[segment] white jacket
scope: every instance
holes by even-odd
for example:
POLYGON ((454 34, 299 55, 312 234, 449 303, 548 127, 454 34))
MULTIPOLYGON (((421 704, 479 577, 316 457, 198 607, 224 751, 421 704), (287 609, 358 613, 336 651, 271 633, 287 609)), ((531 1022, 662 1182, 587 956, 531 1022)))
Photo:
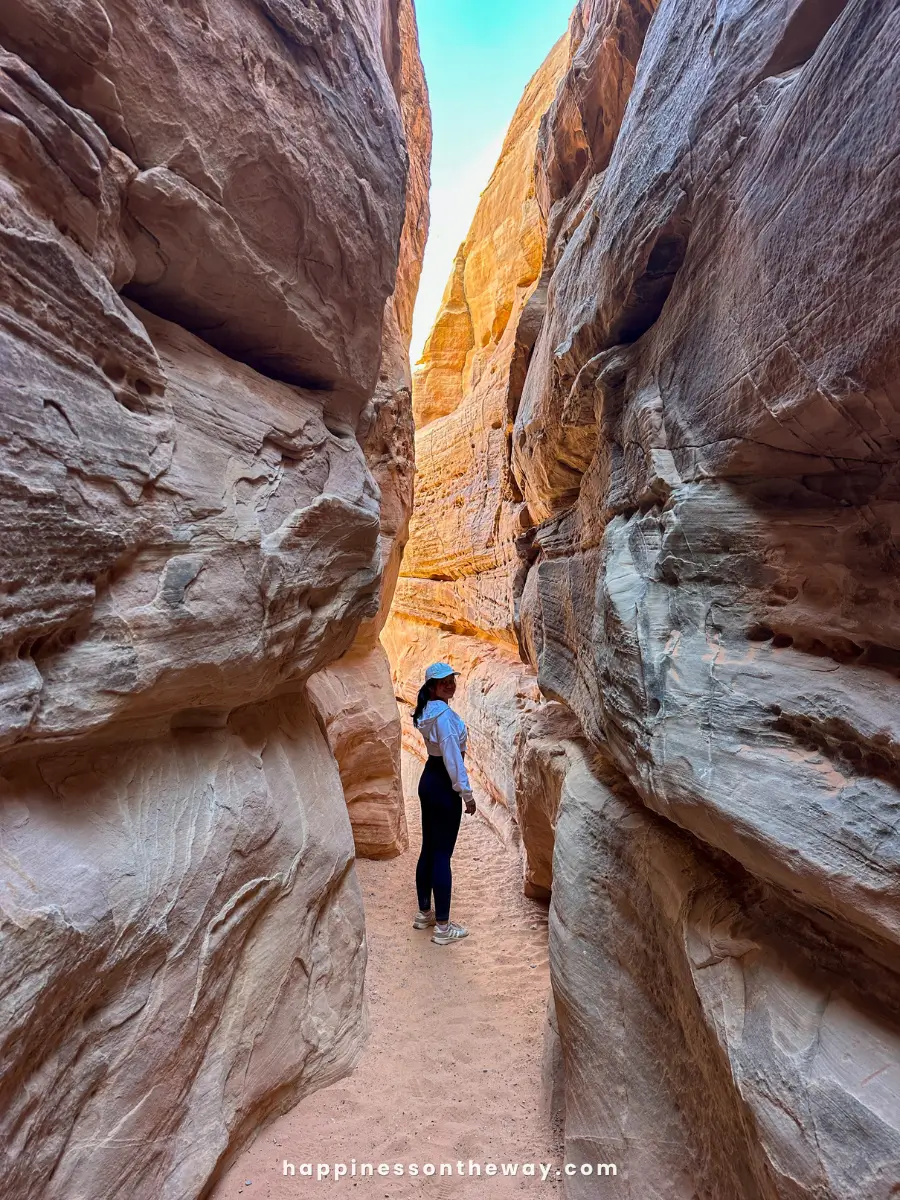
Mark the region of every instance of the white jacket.
POLYGON ((454 789, 465 800, 471 797, 472 790, 463 759, 467 746, 467 731, 465 723, 443 700, 429 700, 425 707, 418 728, 424 739, 430 756, 442 756, 454 789))

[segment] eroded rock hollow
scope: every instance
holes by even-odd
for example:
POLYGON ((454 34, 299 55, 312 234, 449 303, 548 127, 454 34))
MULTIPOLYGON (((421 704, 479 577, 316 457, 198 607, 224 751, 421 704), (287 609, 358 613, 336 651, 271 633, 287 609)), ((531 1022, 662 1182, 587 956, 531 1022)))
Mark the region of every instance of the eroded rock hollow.
POLYGON ((158 4, 139 0, 9 0, 0 11, 0 234, 2 241, 0 495, 0 931, 1 946, 0 1192, 19 1198, 195 1198, 266 1118, 350 1069, 360 1046, 365 955, 362 904, 352 865, 355 844, 332 744, 347 782, 366 774, 389 780, 354 823, 362 851, 395 852, 405 837, 395 770, 400 735, 375 637, 397 570, 410 500, 409 325, 427 223, 428 113, 411 0, 307 5, 266 0, 158 4), (369 685, 355 736, 378 736, 379 754, 355 765, 334 697, 344 670, 359 670, 369 685))
MULTIPOLYGON (((416 380, 418 505, 387 636, 399 696, 410 701, 426 661, 445 657, 465 673, 460 707, 472 728, 472 763, 501 823, 523 839, 526 888, 549 895, 554 1005, 549 1062, 560 1061, 568 1161, 618 1163, 618 1194, 638 1200, 888 1200, 900 1187, 900 737, 898 733, 900 370, 897 276, 900 265, 900 7, 890 0, 742 5, 666 0, 581 0, 565 37, 528 87, 451 278, 416 380)), ((579 1175, 565 1182, 569 1197, 596 1197, 599 1184, 579 1175)))

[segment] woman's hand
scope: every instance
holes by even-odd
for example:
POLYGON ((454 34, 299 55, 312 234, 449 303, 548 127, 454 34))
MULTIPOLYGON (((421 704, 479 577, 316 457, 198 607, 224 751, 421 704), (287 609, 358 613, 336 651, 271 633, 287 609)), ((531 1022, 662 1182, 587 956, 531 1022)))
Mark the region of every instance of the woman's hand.
POLYGON ((468 815, 474 815, 476 811, 476 805, 474 800, 471 796, 465 799, 465 810, 468 815))

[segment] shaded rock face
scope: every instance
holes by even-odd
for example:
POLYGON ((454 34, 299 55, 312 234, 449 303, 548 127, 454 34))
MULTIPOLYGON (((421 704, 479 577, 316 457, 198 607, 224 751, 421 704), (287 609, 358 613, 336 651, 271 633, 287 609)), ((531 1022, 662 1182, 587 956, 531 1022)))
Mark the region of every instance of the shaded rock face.
POLYGON ((381 493, 380 549, 383 571, 377 616, 362 623, 349 654, 310 679, 310 693, 339 765, 358 856, 392 858, 407 848, 408 840, 400 765, 401 725, 388 659, 379 636, 386 621, 399 574, 413 502, 414 450, 409 352, 413 314, 429 222, 431 130, 427 88, 419 55, 415 13, 410 0, 403 0, 399 14, 400 47, 399 90, 402 117, 410 158, 406 205, 395 290, 385 307, 381 365, 375 392, 362 417, 359 432, 366 460, 381 493))
MULTIPOLYGON (((897 413, 897 71, 900 29, 893 3, 743 6, 617 3, 578 5, 569 30, 569 64, 536 138, 535 187, 545 234, 541 275, 522 310, 507 378, 512 431, 505 461, 489 460, 518 496, 518 564, 498 586, 488 552, 495 534, 465 508, 487 446, 477 424, 443 504, 470 532, 461 544, 449 515, 424 538, 435 599, 419 599, 419 621, 457 633, 458 592, 469 639, 493 653, 499 611, 513 611, 519 647, 536 674, 542 700, 523 717, 509 704, 494 726, 517 727, 510 762, 478 756, 479 771, 514 783, 529 888, 552 889, 551 944, 556 1024, 564 1070, 567 1158, 619 1164, 619 1192, 637 1198, 889 1198, 900 1183, 900 982, 897 975, 900 781, 897 762, 897 413), (440 550, 462 544, 479 571, 460 585, 458 556, 440 550)), ((418 435, 420 465, 448 417, 418 435)), ((596 1196, 595 1179, 567 1180, 569 1196, 596 1196)))
POLYGON ((137 261, 128 293, 227 352, 281 378, 330 390, 332 409, 349 418, 370 396, 378 371, 383 304, 394 288, 397 229, 403 217, 403 134, 392 82, 400 30, 396 5, 326 3, 315 7, 286 0, 228 0, 224 3, 155 4, 144 0, 13 0, 3 13, 3 43, 27 60, 74 106, 91 115, 133 166, 125 194, 137 261))
POLYGON ((4 854, 2 1007, 6 1042, 3 1073, 4 1193, 11 1196, 197 1196, 221 1163, 269 1117, 308 1091, 344 1075, 358 1051, 365 956, 361 899, 352 868, 352 847, 335 761, 306 704, 295 695, 238 710, 221 729, 182 728, 167 737, 62 753, 3 769, 2 796, 4 854))
MULTIPOLYGON (((365 954, 362 903, 352 867, 353 841, 337 767, 306 687, 309 678, 346 653, 380 606, 384 527, 393 519, 360 442, 371 440, 386 304, 395 282, 409 168, 402 113, 415 42, 400 38, 412 15, 393 6, 234 4, 221 7, 12 0, 0 19, 0 238, 2 242, 0 503, 0 934, 3 944, 0 1192, 15 1197, 196 1197, 265 1119, 349 1070, 360 1047, 365 954)), ((404 247, 407 265, 420 253, 421 238, 404 247)), ((396 304, 410 305, 408 278, 396 304)))
MULTIPOLYGON (((617 1188, 628 1197, 888 1197, 896 1193, 898 1150, 897 1064, 900 1053, 900 1010, 888 956, 876 945, 863 950, 842 922, 811 918, 789 895, 746 873, 731 859, 651 812, 609 761, 582 738, 561 742, 563 778, 556 829, 550 947, 555 1007, 564 1061, 566 1157, 574 1162, 618 1164, 617 1188)), ((596 1197, 597 1180, 576 1177, 566 1185, 569 1196, 596 1197)))
MULTIPOLYGON (((676 1194, 693 1195, 698 1177, 709 1195, 888 1196, 898 1181, 900 1093, 896 963, 900 801, 893 759, 898 633, 895 602, 896 312, 887 301, 896 260, 896 128, 896 19, 877 5, 849 5, 840 16, 788 6, 705 24, 705 15, 676 4, 660 8, 649 29, 621 132, 590 207, 561 253, 516 421, 516 474, 538 526, 521 604, 522 634, 545 693, 565 702, 644 807, 663 817, 664 877, 685 852, 692 858, 679 872, 696 887, 705 876, 694 855, 719 855, 709 926, 722 921, 722 950, 696 952, 690 927, 699 902, 675 891, 688 976, 671 988, 678 1003, 698 1004, 729 1071, 717 1110, 744 1176, 734 1181, 709 1157, 676 1194), (587 453, 565 481, 545 465, 569 443, 571 413, 587 453), (848 977, 860 984, 852 993, 835 983, 848 977)), ((634 904, 611 885, 589 906, 600 927, 634 904)), ((596 869, 586 855, 559 839, 554 873, 596 869)), ((595 1109, 571 1136, 609 1138, 612 1116, 595 1109)), ((555 937, 563 941, 572 897, 554 888, 555 937)), ((587 1105, 594 1086, 583 1072, 571 1078, 571 1110, 587 1105)), ((623 1045, 618 1077, 637 1086, 646 1074, 623 1045)), ((709 1117, 688 1112, 685 1138, 703 1138, 709 1117)), ((648 1169, 629 1156, 641 1196, 648 1169)), ((674 1194, 662 1175, 651 1194, 674 1194)))

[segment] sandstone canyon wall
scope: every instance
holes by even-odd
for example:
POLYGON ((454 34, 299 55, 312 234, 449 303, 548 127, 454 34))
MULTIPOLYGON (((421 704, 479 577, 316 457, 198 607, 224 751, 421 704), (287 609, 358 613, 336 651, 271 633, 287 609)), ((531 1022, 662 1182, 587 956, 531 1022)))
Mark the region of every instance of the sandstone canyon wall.
POLYGON ((410 158, 406 206, 395 289, 385 308, 381 365, 375 393, 361 423, 360 436, 366 458, 381 493, 381 542, 382 578, 378 612, 374 618, 364 621, 348 654, 310 678, 309 690, 339 765, 358 856, 392 858, 408 846, 400 765, 401 725, 388 659, 379 637, 388 615, 407 538, 413 500, 414 438, 409 353, 414 306, 428 230, 431 144, 431 130, 427 88, 418 48, 414 8, 409 0, 400 8, 400 79, 398 95, 410 158))
MULTIPOLYGON (((478 773, 514 804, 526 849, 526 879, 551 888, 551 968, 563 1077, 567 1159, 619 1164, 616 1194, 639 1200, 886 1200, 900 1189, 900 752, 898 748, 900 351, 897 275, 900 264, 900 4, 883 0, 741 4, 583 0, 570 23, 567 67, 538 135, 533 177, 545 235, 542 275, 522 311, 505 380, 510 438, 470 418, 451 459, 454 414, 474 396, 475 379, 424 389, 417 445, 423 492, 442 490, 443 519, 413 532, 408 555, 430 584, 400 582, 395 664, 404 683, 417 644, 440 649, 470 675, 464 715, 482 720, 480 680, 513 621, 523 659, 535 673, 541 699, 524 712, 517 691, 494 687, 492 728, 515 728, 510 758, 474 739, 478 773), (508 479, 519 564, 496 572, 497 504, 473 500, 488 472, 508 479)), ((443 313, 466 325, 458 264, 443 313)), ((566 1182, 568 1197, 596 1197, 601 1184, 579 1176, 566 1182)), ((500 212, 497 230, 519 219, 517 203, 500 212)))
MULTIPOLYGON (((305 682, 347 651, 379 608, 384 555, 380 539, 392 519, 363 451, 383 402, 395 376, 379 379, 383 323, 405 328, 422 236, 404 239, 401 289, 392 305, 406 205, 408 160, 403 118, 417 50, 410 3, 299 3, 265 0, 157 4, 138 0, 10 0, 0 8, 0 236, 2 240, 0 496, 0 936, 3 945, 0 1192, 18 1200, 193 1199, 265 1119, 348 1070, 360 1046, 365 942, 352 836, 338 771, 305 682)), ((413 149, 417 194, 422 196, 422 149, 413 149)), ((394 452, 388 428, 381 456, 394 452)))
MULTIPOLYGON (((463 671, 459 696, 470 727, 473 769, 503 830, 508 829, 507 813, 515 811, 513 764, 521 717, 539 701, 533 672, 523 666, 518 653, 511 598, 518 562, 515 548, 521 507, 510 467, 509 445, 508 378, 523 310, 541 275, 544 234, 532 175, 539 122, 552 99, 566 62, 566 44, 561 40, 531 81, 511 123, 498 163, 482 196, 469 235, 459 250, 436 323, 414 376, 413 401, 416 420, 416 503, 391 614, 383 635, 404 707, 413 702, 428 662, 447 658, 463 671)), ((405 724, 406 745, 418 754, 421 742, 405 724)))

